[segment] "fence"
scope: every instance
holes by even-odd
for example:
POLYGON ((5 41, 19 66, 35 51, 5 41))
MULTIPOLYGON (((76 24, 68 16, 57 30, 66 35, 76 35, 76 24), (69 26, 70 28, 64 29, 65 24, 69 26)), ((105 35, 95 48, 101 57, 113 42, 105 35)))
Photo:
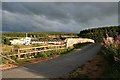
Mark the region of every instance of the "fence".
POLYGON ((15 63, 16 61, 11 58, 16 58, 16 60, 26 59, 27 58, 31 58, 38 54, 40 52, 44 52, 52 50, 57 50, 64 49, 67 47, 64 45, 51 45, 49 46, 41 46, 37 47, 25 48, 21 48, 16 51, 16 53, 12 54, 6 54, 2 53, 1 55, 2 59, 6 62, 3 63, 15 63), (28 55, 29 55, 29 56, 28 57, 28 55))
POLYGON ((0 54, 4 57, 1 58, 8 61, 6 62, 10 61, 8 62, 15 62, 15 61, 11 59, 14 58, 17 60, 25 59, 34 57, 34 56, 38 54, 36 53, 43 52, 52 50, 56 50, 65 49, 67 46, 67 48, 74 45, 74 44, 81 43, 90 42, 94 42, 94 40, 85 38, 69 38, 65 40, 66 43, 65 44, 57 45, 42 46, 37 47, 25 48, 16 49, 18 50, 16 52, 14 49, 15 53, 14 52, 10 52, 13 54, 8 54, 4 55, 6 54, 0 54))

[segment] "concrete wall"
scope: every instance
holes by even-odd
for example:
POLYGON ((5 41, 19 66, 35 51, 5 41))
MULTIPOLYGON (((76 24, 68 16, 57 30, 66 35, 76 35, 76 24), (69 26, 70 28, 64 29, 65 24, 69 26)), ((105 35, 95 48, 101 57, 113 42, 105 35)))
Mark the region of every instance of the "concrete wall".
POLYGON ((94 40, 86 38, 68 38, 64 41, 66 42, 66 47, 70 47, 74 45, 75 44, 81 43, 90 42, 94 43, 94 40))

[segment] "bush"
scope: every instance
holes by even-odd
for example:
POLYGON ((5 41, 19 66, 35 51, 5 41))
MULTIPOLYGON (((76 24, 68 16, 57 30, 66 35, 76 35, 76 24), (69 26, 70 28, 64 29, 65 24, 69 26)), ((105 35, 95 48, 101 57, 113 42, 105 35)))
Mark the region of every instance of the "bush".
POLYGON ((107 45, 107 46, 102 48, 102 51, 105 57, 108 61, 108 62, 112 63, 110 62, 114 62, 114 56, 119 57, 120 57, 120 47, 115 46, 114 44, 109 44, 111 45, 107 45))
POLYGON ((104 74, 103 72, 103 77, 116 78, 120 78, 120 61, 119 60, 117 61, 114 60, 114 56, 120 59, 120 45, 118 46, 117 46, 113 44, 108 45, 110 44, 106 45, 106 47, 103 47, 102 50, 103 55, 107 61, 108 63, 108 65, 109 67, 105 69, 104 74))
POLYGON ((17 59, 17 57, 16 56, 12 56, 11 60, 12 59, 16 61, 17 59))
POLYGON ((3 40, 4 44, 10 45, 11 44, 9 39, 8 38, 4 38, 4 42, 3 40))
POLYGON ((47 57, 47 54, 43 53, 45 52, 40 52, 39 54, 38 52, 38 57, 47 57))
POLYGON ((20 47, 21 46, 17 44, 13 46, 15 49, 19 49, 20 47))

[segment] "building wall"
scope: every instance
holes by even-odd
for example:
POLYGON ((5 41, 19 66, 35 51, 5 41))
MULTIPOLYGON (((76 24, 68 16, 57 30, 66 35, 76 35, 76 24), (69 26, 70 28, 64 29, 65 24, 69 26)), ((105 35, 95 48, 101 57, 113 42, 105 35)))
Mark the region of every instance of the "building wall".
POLYGON ((83 43, 90 42, 94 43, 94 40, 86 38, 69 38, 65 40, 66 42, 66 47, 70 47, 74 45, 74 44, 83 43))

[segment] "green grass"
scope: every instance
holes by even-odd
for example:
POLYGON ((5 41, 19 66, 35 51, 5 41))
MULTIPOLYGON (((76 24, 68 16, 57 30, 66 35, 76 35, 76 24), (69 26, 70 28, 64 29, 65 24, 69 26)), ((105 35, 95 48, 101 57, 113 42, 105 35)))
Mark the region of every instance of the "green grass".
POLYGON ((17 63, 29 62, 31 60, 29 59, 24 59, 20 60, 16 60, 17 63))
POLYGON ((119 63, 115 63, 111 65, 109 63, 109 65, 105 70, 102 76, 104 78, 114 78, 114 80, 119 80, 116 78, 119 78, 120 80, 120 63, 118 64, 119 63))
POLYGON ((107 66, 105 67, 107 67, 103 73, 104 74, 100 77, 107 78, 113 78, 114 80, 118 80, 118 77, 120 80, 120 61, 114 61, 113 55, 114 56, 119 56, 120 54, 119 49, 120 51, 120 47, 115 47, 111 45, 106 46, 108 47, 102 47, 101 51, 102 53, 103 58, 104 57, 107 63, 106 62, 107 66))
MULTIPOLYGON (((33 53, 34 54, 30 54, 26 55, 27 57, 28 58, 26 58, 22 60, 16 60, 18 59, 14 56, 11 58, 16 61, 16 63, 28 62, 32 59, 28 57, 30 57, 31 56, 33 56, 33 58, 37 58, 44 57, 42 58, 51 57, 55 55, 62 55, 72 51, 75 49, 83 47, 91 43, 80 43, 82 44, 77 44, 69 48, 61 49, 57 50, 53 50, 41 52, 39 52, 35 54, 33 53)), ((24 58, 25 56, 25 55, 21 55, 21 58, 24 58)), ((12 53, 11 52, 8 54, 16 54, 16 52, 12 53)))

